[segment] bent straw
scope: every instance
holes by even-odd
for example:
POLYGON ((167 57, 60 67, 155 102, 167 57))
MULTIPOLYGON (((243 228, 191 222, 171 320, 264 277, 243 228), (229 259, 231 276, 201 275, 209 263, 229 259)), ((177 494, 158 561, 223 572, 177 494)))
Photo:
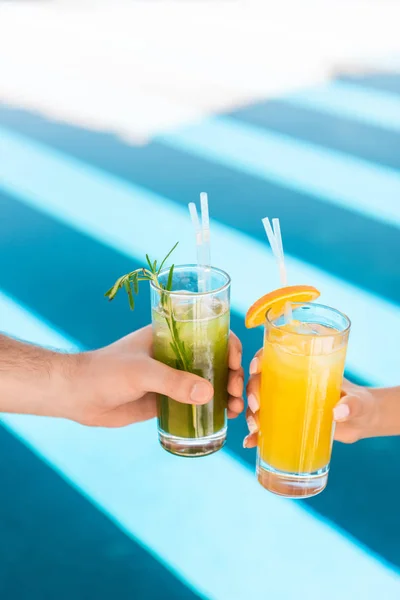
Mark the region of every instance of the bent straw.
MULTIPOLYGON (((262 220, 271 248, 278 265, 282 287, 287 285, 287 276, 284 258, 284 253, 279 219, 272 219, 273 229, 267 217, 262 220)), ((290 303, 285 304, 284 312, 285 322, 289 323, 292 319, 292 311, 290 303)))

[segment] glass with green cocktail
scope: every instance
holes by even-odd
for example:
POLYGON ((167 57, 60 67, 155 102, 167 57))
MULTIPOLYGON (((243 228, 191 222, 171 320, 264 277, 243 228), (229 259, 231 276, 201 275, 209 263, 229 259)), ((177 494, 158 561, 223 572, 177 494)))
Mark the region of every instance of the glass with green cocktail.
POLYGON ((158 277, 158 284, 151 282, 151 288, 154 358, 172 367, 192 372, 210 381, 214 388, 214 397, 208 404, 200 406, 179 403, 172 398, 162 396, 158 396, 158 423, 160 443, 167 451, 183 456, 203 456, 219 450, 224 444, 226 436, 226 418, 228 371, 228 342, 230 326, 230 278, 225 272, 212 267, 207 270, 207 291, 202 291, 201 279, 204 275, 204 268, 194 265, 181 265, 174 268, 172 279, 168 287, 169 270, 162 271, 158 277), (170 290, 160 289, 160 285, 170 290))
POLYGON ((223 271, 209 266, 183 265, 164 268, 165 263, 175 248, 176 244, 159 266, 146 255, 147 266, 121 276, 105 294, 111 301, 120 289, 125 289, 132 310, 135 304, 134 297, 139 293, 139 284, 144 281, 150 281, 153 333, 153 349, 155 359, 177 369, 197 374, 211 382, 214 388, 214 398, 205 405, 197 406, 176 402, 174 398, 158 395, 158 426, 160 443, 169 452, 182 456, 203 456, 219 450, 225 443, 227 426, 228 344, 230 325, 230 277, 223 271))

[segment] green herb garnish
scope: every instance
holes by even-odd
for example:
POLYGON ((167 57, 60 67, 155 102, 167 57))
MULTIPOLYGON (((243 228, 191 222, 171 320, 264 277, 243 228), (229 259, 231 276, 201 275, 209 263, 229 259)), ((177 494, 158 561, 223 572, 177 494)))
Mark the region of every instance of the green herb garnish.
POLYGON ((128 296, 129 304, 132 311, 135 306, 134 296, 139 294, 139 283, 143 281, 151 281, 160 291, 160 305, 162 309, 162 315, 165 319, 171 335, 171 346, 176 358, 176 368, 185 371, 190 371, 190 361, 187 354, 184 342, 180 340, 179 330, 173 314, 173 309, 171 296, 167 292, 172 290, 174 268, 174 264, 170 268, 166 285, 161 284, 158 279, 161 271, 168 258, 176 248, 179 242, 177 242, 163 260, 159 266, 157 266, 157 261, 152 262, 146 253, 146 259, 148 267, 139 268, 117 279, 113 286, 104 294, 111 302, 120 289, 124 288, 128 296))

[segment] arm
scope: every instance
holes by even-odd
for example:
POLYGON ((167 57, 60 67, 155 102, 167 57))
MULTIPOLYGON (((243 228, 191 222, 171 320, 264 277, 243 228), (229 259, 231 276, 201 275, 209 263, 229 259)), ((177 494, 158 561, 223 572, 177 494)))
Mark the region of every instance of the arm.
POLYGON ((372 391, 377 402, 381 408, 380 412, 381 416, 375 435, 383 436, 400 435, 400 386, 396 387, 376 389, 372 391))
POLYGON ((61 416, 61 411, 66 397, 76 399, 78 391, 76 384, 80 364, 83 356, 79 354, 63 354, 55 352, 16 340, 0 334, 0 412, 17 413, 28 413, 40 415, 61 416))
MULTIPOLYGON (((64 354, 15 340, 0 334, 0 412, 33 414, 42 416, 63 417, 88 425, 110 427, 118 427, 152 418, 157 416, 156 393, 165 394, 182 403, 203 405, 213 397, 213 388, 211 383, 194 374, 177 370, 152 359, 152 331, 149 325, 108 346, 95 351, 72 354, 64 354)), ((228 416, 234 419, 243 409, 243 370, 241 366, 241 344, 237 337, 231 333, 229 344, 229 351, 228 416)))

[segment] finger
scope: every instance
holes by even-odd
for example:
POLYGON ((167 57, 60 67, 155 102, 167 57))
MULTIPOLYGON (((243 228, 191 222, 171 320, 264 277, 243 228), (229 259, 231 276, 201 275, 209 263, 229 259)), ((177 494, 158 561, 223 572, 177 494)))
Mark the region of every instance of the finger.
POLYGON ((357 385, 344 378, 342 383, 341 396, 342 397, 346 395, 354 395, 355 392, 358 387, 357 385))
POLYGON ((230 332, 229 343, 228 347, 229 349, 229 369, 236 370, 240 369, 242 360, 242 345, 238 337, 232 332, 230 332))
POLYGON ((250 433, 256 433, 259 429, 259 413, 256 413, 252 412, 248 407, 246 410, 246 420, 250 433))
POLYGON ((248 436, 244 438, 243 445, 244 448, 252 448, 257 446, 258 439, 258 435, 256 434, 249 434, 248 436))
POLYGON ((230 414, 235 416, 231 416, 228 418, 234 418, 238 416, 244 409, 244 402, 243 398, 230 396, 228 400, 228 417, 229 415, 230 414))
POLYGON ((243 394, 244 386, 244 372, 243 368, 238 369, 240 370, 234 371, 230 371, 229 375, 228 384, 228 393, 233 396, 241 398, 243 394))
POLYGON ((232 411, 231 411, 228 409, 227 413, 228 419, 233 420, 231 419, 236 419, 239 415, 236 413, 232 411))
POLYGON ((143 393, 148 392, 156 392, 170 397, 179 402, 191 404, 204 404, 211 400, 213 396, 213 387, 210 382, 196 375, 187 372, 174 369, 162 363, 150 358, 145 358, 140 366, 140 373, 141 385, 143 393))
POLYGON ((244 438, 243 445, 244 448, 251 448, 257 445, 258 437, 259 425, 258 414, 253 413, 250 408, 247 408, 246 413, 246 422, 249 430, 249 434, 244 438))
POLYGON ((253 413, 258 412, 260 404, 259 399, 261 378, 260 373, 256 375, 252 375, 250 378, 246 388, 248 404, 253 413))
POLYGON ((254 375, 260 372, 261 370, 262 349, 260 349, 255 355, 250 364, 249 370, 250 374, 250 375, 254 375))
POLYGON ((334 439, 337 441, 348 444, 354 443, 360 439, 360 435, 357 433, 357 429, 350 424, 352 423, 341 422, 336 423, 334 439))
POLYGON ((355 395, 345 395, 335 407, 333 412, 334 414, 334 420, 337 422, 343 422, 355 418, 362 416, 365 412, 366 408, 360 397, 355 395))
POLYGON ((155 394, 150 393, 137 400, 120 406, 97 417, 95 421, 85 422, 84 424, 93 426, 113 428, 123 427, 131 424, 148 420, 157 417, 157 404, 155 394))

